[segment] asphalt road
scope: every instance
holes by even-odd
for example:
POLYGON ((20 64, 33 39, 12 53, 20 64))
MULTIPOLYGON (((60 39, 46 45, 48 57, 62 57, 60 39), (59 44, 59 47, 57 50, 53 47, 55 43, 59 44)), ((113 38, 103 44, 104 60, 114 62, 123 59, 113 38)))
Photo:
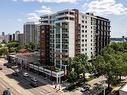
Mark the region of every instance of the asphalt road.
POLYGON ((10 91, 12 95, 23 95, 19 93, 15 88, 11 86, 7 83, 0 77, 0 95, 2 95, 3 91, 7 89, 8 88, 10 88, 10 91))
MULTIPOLYGON (((47 86, 47 84, 39 82, 39 87, 37 87, 35 88, 30 85, 30 83, 27 78, 23 77, 21 73, 21 75, 17 77, 12 75, 12 72, 15 72, 11 69, 9 68, 5 68, 7 67, 2 65, 4 64, 0 64, 0 65, 3 69, 4 70, 0 70, 0 73, 1 71, 4 75, 5 73, 5 76, 9 79, 11 79, 11 82, 13 80, 18 82, 18 84, 15 84, 21 86, 21 88, 25 89, 24 92, 26 90, 33 94, 34 95, 60 95, 60 93, 56 93, 56 90, 52 88, 49 88, 49 86, 47 86)), ((1 78, 0 79, 0 95, 2 95, 2 93, 5 89, 10 88, 10 89, 12 93, 12 95, 23 95, 25 94, 21 94, 23 93, 19 91, 18 92, 16 88, 11 86, 5 81, 1 78)))

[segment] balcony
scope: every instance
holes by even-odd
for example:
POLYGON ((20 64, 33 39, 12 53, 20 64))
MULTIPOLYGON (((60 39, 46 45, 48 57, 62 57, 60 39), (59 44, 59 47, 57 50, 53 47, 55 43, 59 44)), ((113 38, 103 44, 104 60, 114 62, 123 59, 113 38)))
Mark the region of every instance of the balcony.
POLYGON ((56 18, 59 18, 70 17, 74 18, 75 16, 74 15, 64 14, 62 15, 57 15, 56 18))

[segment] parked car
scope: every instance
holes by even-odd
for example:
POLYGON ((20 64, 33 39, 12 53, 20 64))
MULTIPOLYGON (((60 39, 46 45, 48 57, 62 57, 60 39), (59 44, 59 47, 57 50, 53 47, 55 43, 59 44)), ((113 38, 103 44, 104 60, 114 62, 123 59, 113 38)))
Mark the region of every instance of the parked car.
POLYGON ((18 73, 14 72, 11 74, 14 76, 18 76, 18 73))
POLYGON ((6 64, 7 68, 11 68, 11 65, 7 64, 7 66, 6 64))
POLYGON ((7 66, 7 63, 2 64, 5 66, 7 66))
POLYGON ((0 71, 1 70, 4 68, 0 67, 0 71))
POLYGON ((17 73, 19 73, 21 71, 18 69, 13 70, 17 73))
POLYGON ((24 78, 25 77, 29 77, 29 75, 26 71, 25 73, 23 73, 24 78))
POLYGON ((38 85, 38 79, 37 81, 36 77, 35 77, 31 78, 31 80, 30 85, 34 87, 37 87, 38 85))
POLYGON ((86 83, 81 87, 85 88, 88 87, 89 88, 92 86, 86 83))
POLYGON ((89 87, 84 87, 86 88, 81 88, 81 92, 89 91, 89 87))
POLYGON ((2 95, 12 95, 9 89, 9 88, 6 90, 4 90, 2 95))
POLYGON ((31 81, 37 82, 37 79, 35 77, 30 79, 33 80, 31 81))

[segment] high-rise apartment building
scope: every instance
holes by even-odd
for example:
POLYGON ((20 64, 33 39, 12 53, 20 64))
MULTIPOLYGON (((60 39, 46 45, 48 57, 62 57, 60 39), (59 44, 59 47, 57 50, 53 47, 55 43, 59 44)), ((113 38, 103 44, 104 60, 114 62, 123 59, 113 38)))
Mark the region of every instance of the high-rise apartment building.
POLYGON ((36 24, 33 22, 28 22, 24 24, 24 42, 25 44, 29 44, 31 42, 37 43, 37 33, 38 35, 37 31, 38 33, 37 28, 37 24, 36 24))
POLYGON ((100 53, 100 52, 102 49, 103 48, 110 43, 110 26, 111 28, 109 19, 104 18, 102 17, 96 16, 96 37, 95 35, 96 39, 95 41, 96 43, 96 54, 100 53))
POLYGON ((97 16, 95 16, 91 13, 82 13, 80 12, 76 9, 66 9, 68 10, 59 11, 56 13, 50 15, 46 15, 42 16, 41 17, 40 23, 41 21, 40 28, 40 55, 42 63, 52 63, 56 66, 61 66, 61 67, 68 62, 68 58, 70 57, 74 57, 77 54, 82 53, 87 55, 89 59, 100 52, 102 48, 109 44, 110 40, 110 22, 108 19, 97 16))

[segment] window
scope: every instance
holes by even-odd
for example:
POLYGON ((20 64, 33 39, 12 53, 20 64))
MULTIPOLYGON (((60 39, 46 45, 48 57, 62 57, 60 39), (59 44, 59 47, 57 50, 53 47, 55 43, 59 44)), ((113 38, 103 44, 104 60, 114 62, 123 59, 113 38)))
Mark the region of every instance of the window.
POLYGON ((87 30, 85 30, 85 33, 87 33, 87 30))
POLYGON ((56 48, 60 48, 60 44, 56 44, 56 48))
POLYGON ((84 16, 81 17, 84 19, 84 16))
POLYGON ((84 36, 87 38, 87 35, 84 36))
POLYGON ((84 33, 84 30, 82 30, 82 33, 84 33))
POLYGON ((84 37, 84 35, 81 36, 84 37))
POLYGON ((84 28, 84 25, 82 25, 82 28, 84 28))
POLYGON ((56 34, 56 38, 60 38, 60 34, 56 34))
POLYGON ((84 39, 82 39, 82 42, 84 42, 84 39))
POLYGON ((85 42, 87 42, 87 39, 85 39, 85 42))
POLYGON ((84 51, 84 49, 81 50, 84 51))
POLYGON ((87 48, 85 48, 85 51, 87 51, 87 48))
POLYGON ((92 47, 92 42, 91 45, 92 47))
POLYGON ((92 51, 92 48, 91 49, 92 51))
POLYGON ((87 26, 84 27, 87 28, 87 26))
POLYGON ((92 31, 91 32, 92 34, 92 31))
POLYGON ((56 43, 60 43, 60 39, 56 39, 56 43))
POLYGON ((84 45, 87 47, 87 44, 84 45))
POLYGON ((91 41, 92 43, 92 38, 91 41))
POLYGON ((84 22, 87 24, 87 21, 84 22))
POLYGON ((92 39, 92 34, 91 37, 92 39))
POLYGON ((82 20, 82 23, 84 23, 84 20, 82 20))
POLYGON ((84 44, 82 44, 82 47, 84 47, 84 44))
POLYGON ((91 28, 92 30, 92 25, 91 28))

